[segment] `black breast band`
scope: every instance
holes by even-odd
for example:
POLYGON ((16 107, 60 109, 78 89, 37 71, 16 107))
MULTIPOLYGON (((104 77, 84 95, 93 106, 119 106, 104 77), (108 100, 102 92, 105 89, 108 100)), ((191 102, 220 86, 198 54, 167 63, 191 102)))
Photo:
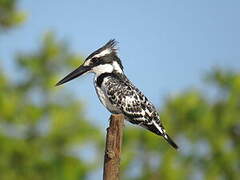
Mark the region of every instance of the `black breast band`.
POLYGON ((101 85, 105 77, 110 76, 113 74, 111 73, 105 73, 101 74, 101 75, 97 77, 97 79, 96 83, 98 87, 101 87, 101 85))

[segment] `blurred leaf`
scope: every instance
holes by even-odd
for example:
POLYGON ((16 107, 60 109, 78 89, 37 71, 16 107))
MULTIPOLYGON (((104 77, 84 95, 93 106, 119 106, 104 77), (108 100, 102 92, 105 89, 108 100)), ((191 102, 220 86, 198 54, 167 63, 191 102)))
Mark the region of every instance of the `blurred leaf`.
MULTIPOLYGON (((102 136, 99 130, 93 124, 89 123, 87 118, 85 117, 84 106, 80 101, 76 99, 72 93, 54 86, 61 71, 68 71, 77 60, 80 65, 82 59, 69 51, 65 42, 59 41, 56 39, 53 33, 47 33, 44 38, 40 49, 29 53, 19 54, 16 58, 17 70, 15 75, 22 73, 24 76, 17 81, 10 81, 8 77, 3 73, 1 73, 0 80, 1 84, 0 93, 0 150, 0 179, 84 179, 94 170, 99 159, 97 155, 91 157, 92 161, 87 162, 82 159, 86 154, 79 156, 81 150, 87 144, 92 143, 94 148, 99 148, 102 143, 102 136), (79 153, 72 154, 73 147, 78 147, 79 153)), ((96 149, 95 154, 100 152, 96 149)))
POLYGON ((167 101, 161 110, 161 118, 165 125, 168 132, 180 146, 180 150, 178 153, 162 140, 163 139, 141 129, 134 129, 130 128, 125 131, 125 135, 123 147, 123 154, 129 151, 132 152, 130 157, 125 157, 123 167, 122 177, 126 179, 137 166, 141 169, 131 179, 183 179, 234 179, 238 179, 240 170, 240 132, 240 110, 240 88, 239 84, 240 80, 240 73, 228 70, 218 68, 207 74, 207 81, 215 86, 219 94, 215 100, 209 100, 207 95, 197 90, 188 90, 171 97, 167 101), (140 164, 136 165, 136 162, 140 162, 144 165, 140 164), (151 159, 157 159, 156 163, 151 159), (153 162, 155 166, 150 166, 153 162), (152 158, 150 154, 154 154, 152 158))
POLYGON ((22 24, 26 19, 27 16, 26 13, 22 12, 17 10, 16 5, 17 0, 0 0, 0 31, 2 30, 6 30, 18 25, 22 24))

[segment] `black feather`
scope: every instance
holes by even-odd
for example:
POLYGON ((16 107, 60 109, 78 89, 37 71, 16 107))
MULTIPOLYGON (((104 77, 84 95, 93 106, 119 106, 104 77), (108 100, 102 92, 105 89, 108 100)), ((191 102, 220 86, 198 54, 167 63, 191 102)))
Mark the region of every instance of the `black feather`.
MULTIPOLYGON (((149 124, 144 124, 143 126, 155 134, 162 136, 170 145, 176 149, 178 149, 178 147, 176 143, 164 132, 164 134, 161 133, 157 127, 153 124, 147 125, 149 124)), ((164 129, 161 125, 160 127, 163 129, 164 129)))
POLYGON ((173 147, 178 150, 179 148, 175 142, 166 134, 163 136, 166 141, 173 147), (165 136, 166 136, 166 137, 165 138, 165 136))
POLYGON ((95 51, 89 55, 86 59, 87 61, 87 59, 91 59, 94 55, 98 54, 103 51, 107 49, 111 49, 112 53, 116 54, 117 50, 116 44, 117 46, 117 41, 114 40, 116 39, 112 39, 110 40, 106 43, 106 44, 95 51))

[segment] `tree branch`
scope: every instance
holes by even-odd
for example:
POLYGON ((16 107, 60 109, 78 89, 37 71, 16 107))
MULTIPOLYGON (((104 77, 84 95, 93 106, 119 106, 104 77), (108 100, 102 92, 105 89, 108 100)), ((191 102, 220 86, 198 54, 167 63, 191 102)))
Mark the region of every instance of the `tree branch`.
POLYGON ((121 152, 122 140, 123 132, 124 116, 121 114, 112 114, 110 118, 109 126, 107 129, 106 142, 105 151, 104 162, 104 166, 103 179, 106 180, 119 180, 120 168, 120 160, 121 152))

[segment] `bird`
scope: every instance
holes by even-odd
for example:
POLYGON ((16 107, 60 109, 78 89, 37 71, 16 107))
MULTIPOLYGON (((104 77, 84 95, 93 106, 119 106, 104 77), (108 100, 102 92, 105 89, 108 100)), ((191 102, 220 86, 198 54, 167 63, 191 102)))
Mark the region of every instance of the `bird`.
POLYGON ((111 39, 104 45, 92 53, 84 60, 83 64, 67 75, 56 84, 57 87, 84 74, 90 73, 94 73, 94 86, 101 103, 105 106, 110 113, 115 114, 123 114, 125 119, 126 120, 133 124, 138 125, 150 131, 155 134, 163 137, 173 148, 178 149, 178 145, 173 141, 167 133, 163 125, 159 115, 156 109, 152 103, 148 99, 127 77, 124 72, 124 68, 120 59, 118 55, 117 41, 115 39, 111 39))

